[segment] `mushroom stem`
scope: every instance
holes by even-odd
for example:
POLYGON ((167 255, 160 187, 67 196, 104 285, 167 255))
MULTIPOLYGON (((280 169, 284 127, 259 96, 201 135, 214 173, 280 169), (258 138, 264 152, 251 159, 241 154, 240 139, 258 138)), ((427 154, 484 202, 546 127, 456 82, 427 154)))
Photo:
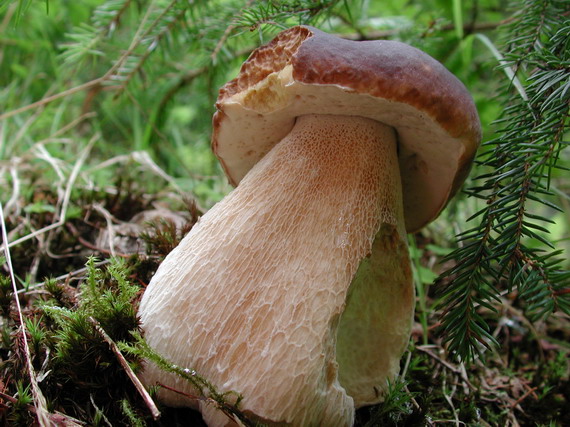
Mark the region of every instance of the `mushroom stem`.
MULTIPOLYGON (((302 425, 351 425, 354 417, 354 396, 357 405, 379 400, 378 393, 394 370, 408 338, 413 307, 409 262, 406 251, 404 221, 395 132, 391 127, 370 119, 350 116, 309 115, 298 117, 290 133, 251 170, 232 193, 206 213, 174 251, 163 262, 145 292, 139 310, 146 338, 150 346, 177 365, 194 369, 222 391, 237 390, 243 397, 239 408, 261 421, 302 425), (403 307, 394 308, 401 293, 406 299, 403 307), (370 357, 381 362, 364 362, 370 357)), ((195 393, 189 385, 149 364, 142 376, 148 386, 159 380, 178 390, 195 393)), ((163 390, 161 396, 166 404, 188 406, 183 397, 163 390)), ((200 407, 208 423, 219 425, 229 421, 217 417, 213 408, 200 407)))

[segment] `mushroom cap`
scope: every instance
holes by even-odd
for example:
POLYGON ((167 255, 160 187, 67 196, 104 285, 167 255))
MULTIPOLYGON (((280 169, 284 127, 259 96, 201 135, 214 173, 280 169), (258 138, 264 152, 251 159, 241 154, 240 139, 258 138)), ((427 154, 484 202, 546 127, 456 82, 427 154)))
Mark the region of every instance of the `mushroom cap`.
POLYGON ((397 133, 406 227, 408 232, 417 231, 436 217, 462 184, 468 173, 481 137, 480 121, 472 98, 463 84, 440 63, 420 50, 396 41, 356 41, 346 40, 307 26, 297 26, 281 32, 269 43, 256 49, 242 66, 238 76, 221 88, 213 121, 212 147, 232 185, 237 185, 253 166, 293 128, 296 117, 307 114, 328 114, 361 116, 373 119, 393 127, 397 133))

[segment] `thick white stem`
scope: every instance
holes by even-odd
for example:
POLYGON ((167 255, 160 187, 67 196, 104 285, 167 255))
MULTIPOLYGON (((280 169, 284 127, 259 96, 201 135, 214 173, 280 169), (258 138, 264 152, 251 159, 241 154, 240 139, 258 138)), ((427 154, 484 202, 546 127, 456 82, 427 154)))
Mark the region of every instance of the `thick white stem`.
MULTIPOLYGON (((396 313, 385 307, 380 310, 370 307, 379 304, 398 304, 391 299, 413 294, 404 279, 409 276, 409 263, 405 251, 403 210, 394 131, 381 123, 359 117, 310 115, 298 118, 293 130, 253 168, 234 191, 207 213, 162 264, 144 294, 140 308, 145 335, 150 345, 172 362, 195 370, 223 391, 233 390, 243 394, 241 409, 263 420, 301 425, 351 425, 355 405, 343 387, 345 381, 349 392, 357 391, 357 406, 368 400, 393 372, 394 362, 387 361, 401 356, 403 335, 409 331, 410 304, 407 300, 404 318, 381 320, 382 315, 396 313), (391 342, 367 336, 367 332, 383 334, 384 326, 391 335, 397 329, 397 349, 371 348, 370 344, 391 342), (386 354, 382 363, 362 363, 376 351, 386 354), (340 322, 340 365, 340 384, 336 354, 337 330, 340 322), (376 283, 378 278, 389 280, 397 275, 397 285, 376 283), (358 329, 357 339, 349 335, 360 319, 364 322, 358 329), (378 261, 373 251, 379 248, 387 260, 378 261), (353 281, 362 259, 370 257, 360 268, 357 278, 353 281), (389 325, 393 321, 407 323, 394 328, 389 325), (388 288, 389 296, 376 300, 388 288), (388 247, 397 247, 396 255, 391 254, 388 247), (377 329, 369 322, 381 322, 377 329), (352 368, 353 361, 364 368, 352 368)), ((149 385, 159 381, 182 391, 193 392, 184 382, 148 366, 142 379, 149 385)), ((169 404, 188 405, 179 395, 164 393, 163 398, 169 404)), ((201 407, 212 423, 219 423, 211 409, 201 407)))

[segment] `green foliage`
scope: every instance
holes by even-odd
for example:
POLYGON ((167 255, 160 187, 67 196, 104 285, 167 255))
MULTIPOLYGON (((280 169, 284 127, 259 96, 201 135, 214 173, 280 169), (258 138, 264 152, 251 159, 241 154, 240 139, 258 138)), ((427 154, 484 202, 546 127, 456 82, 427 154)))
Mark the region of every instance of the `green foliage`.
POLYGON ((570 94, 570 75, 567 68, 570 63, 570 19, 563 15, 567 5, 564 1, 533 1, 516 2, 513 6, 520 11, 506 29, 505 37, 509 42, 503 66, 512 68, 524 91, 515 92, 514 80, 504 87, 501 94, 504 104, 504 111, 501 119, 496 122, 499 127, 498 136, 484 143, 484 151, 478 158, 480 174, 468 194, 484 201, 485 205, 472 217, 477 223, 459 235, 460 247, 448 256, 447 260, 455 260, 456 264, 441 276, 452 280, 443 295, 443 329, 451 351, 464 360, 471 360, 479 353, 481 348, 496 344, 486 321, 480 314, 480 309, 496 310, 493 304, 500 301, 501 291, 516 291, 520 299, 525 303, 528 316, 533 320, 542 319, 558 309, 570 315, 570 271, 564 270, 564 258, 549 240, 546 224, 551 223, 550 216, 561 209, 553 202, 552 175, 556 169, 565 169, 559 163, 563 149, 567 146, 568 117, 570 94))
POLYGON ((113 340, 123 340, 129 338, 128 331, 136 329, 138 322, 136 318, 136 313, 133 301, 140 289, 139 287, 130 283, 128 279, 129 269, 126 263, 121 258, 115 258, 107 270, 109 277, 104 282, 101 270, 95 268, 95 260, 91 257, 86 264, 89 273, 86 281, 80 288, 82 299, 80 304, 79 311, 98 320, 102 327, 113 340))
POLYGON ((41 354, 43 350, 43 346, 45 345, 45 340, 47 335, 41 324, 41 318, 36 319, 32 318, 27 318, 29 319, 25 319, 26 327, 29 337, 29 343, 30 351, 34 354, 41 354))
MULTIPOLYGON (((101 341, 88 318, 92 317, 97 320, 101 326, 113 340, 122 340, 129 339, 131 330, 136 330, 138 323, 133 301, 140 288, 132 284, 127 280, 128 268, 124 261, 115 258, 105 273, 95 265, 95 258, 90 258, 87 263, 87 276, 84 283, 80 287, 81 298, 77 307, 68 308, 60 305, 60 301, 52 300, 43 306, 43 310, 58 327, 56 343, 57 357, 62 365, 75 366, 73 362, 82 363, 84 355, 89 352, 93 342, 100 342, 99 347, 106 347, 105 343, 101 341)), ((60 290, 56 290, 56 297, 60 294, 60 290)), ((89 360, 85 361, 88 365, 93 362, 89 360)))
POLYGON ((233 25, 239 30, 259 31, 265 26, 274 26, 277 31, 288 28, 295 25, 307 25, 305 24, 317 25, 324 19, 330 16, 336 6, 341 3, 345 10, 350 14, 347 0, 326 0, 318 1, 310 0, 299 1, 251 2, 246 8, 242 9, 242 13, 236 16, 233 25))
POLYGON ((146 425, 145 421, 135 411, 130 403, 127 399, 122 399, 120 402, 123 413, 127 416, 129 426, 136 427, 145 427, 146 425))
POLYGON ((8 420, 15 425, 28 425, 32 422, 32 418, 29 413, 29 406, 33 404, 33 398, 30 389, 29 385, 24 385, 23 381, 18 381, 16 385, 16 400, 14 403, 14 408, 8 420))
MULTIPOLYGON (((95 328, 93 318, 114 341, 131 340, 131 331, 137 329, 138 323, 133 301, 140 288, 130 283, 127 278, 129 270, 123 261, 113 260, 105 271, 96 267, 95 258, 90 258, 87 263, 87 276, 81 285, 77 304, 71 307, 67 303, 63 288, 50 281, 48 288, 54 291, 53 298, 41 304, 42 318, 27 323, 37 363, 46 372, 42 387, 51 405, 61 411, 96 424, 96 420, 103 417, 135 419, 140 411, 140 402, 136 399, 137 394, 110 348, 95 328), (132 401, 125 403, 121 401, 128 395, 132 401), (38 359, 48 348, 44 361, 38 359), (43 346, 35 345, 41 341, 43 346), (135 404, 138 410, 132 409, 135 404)), ((141 362, 133 356, 130 361, 136 366, 141 362)))
POLYGON ((380 404, 370 409, 369 419, 362 423, 363 426, 368 427, 381 426, 394 427, 404 425, 409 421, 411 416, 414 412, 412 402, 414 395, 406 390, 407 383, 400 379, 398 379, 393 382, 389 382, 384 397, 384 401, 380 404))
MULTIPOLYGON (((0 314, 4 315, 8 314, 10 309, 10 304, 12 300, 13 296, 13 290, 11 281, 8 275, 0 274, 0 314)), ((0 266, 4 264, 0 258, 0 266)))
POLYGON ((45 289, 51 296, 54 300, 54 305, 67 308, 70 308, 71 306, 67 300, 66 302, 66 297, 64 288, 62 284, 53 278, 50 278, 45 280, 45 289))
POLYGON ((92 56, 104 56, 104 51, 98 47, 112 34, 119 22, 122 14, 131 1, 129 0, 115 0, 106 2, 95 8, 91 16, 92 24, 82 23, 75 27, 67 36, 68 42, 61 45, 61 52, 60 57, 65 63, 75 65, 81 65, 92 56))

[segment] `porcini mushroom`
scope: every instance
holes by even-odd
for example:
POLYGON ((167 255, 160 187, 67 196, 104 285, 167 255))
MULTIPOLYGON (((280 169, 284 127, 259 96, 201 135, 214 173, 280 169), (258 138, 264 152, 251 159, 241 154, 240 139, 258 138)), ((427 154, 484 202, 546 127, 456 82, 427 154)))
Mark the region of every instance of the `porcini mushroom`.
MULTIPOLYGON (((348 41, 303 25, 281 32, 272 42, 255 50, 236 77, 221 89, 214 121, 213 149, 235 189, 203 216, 175 250, 165 259, 143 295, 139 311, 148 344, 177 365, 194 369, 222 391, 234 390, 244 396, 239 408, 254 419, 268 423, 298 425, 352 425, 355 408, 380 402, 387 381, 398 372, 399 360, 409 340, 414 307, 414 295, 405 232, 414 232, 436 217, 463 182, 480 139, 480 124, 473 101, 462 83, 430 56, 402 43, 390 41, 348 41)), ((195 401, 163 389, 159 394, 167 405, 198 406, 209 425, 232 424, 230 419, 203 401, 195 401)), ((148 386, 159 381, 186 393, 195 393, 188 383, 149 364, 141 376, 148 386)))

